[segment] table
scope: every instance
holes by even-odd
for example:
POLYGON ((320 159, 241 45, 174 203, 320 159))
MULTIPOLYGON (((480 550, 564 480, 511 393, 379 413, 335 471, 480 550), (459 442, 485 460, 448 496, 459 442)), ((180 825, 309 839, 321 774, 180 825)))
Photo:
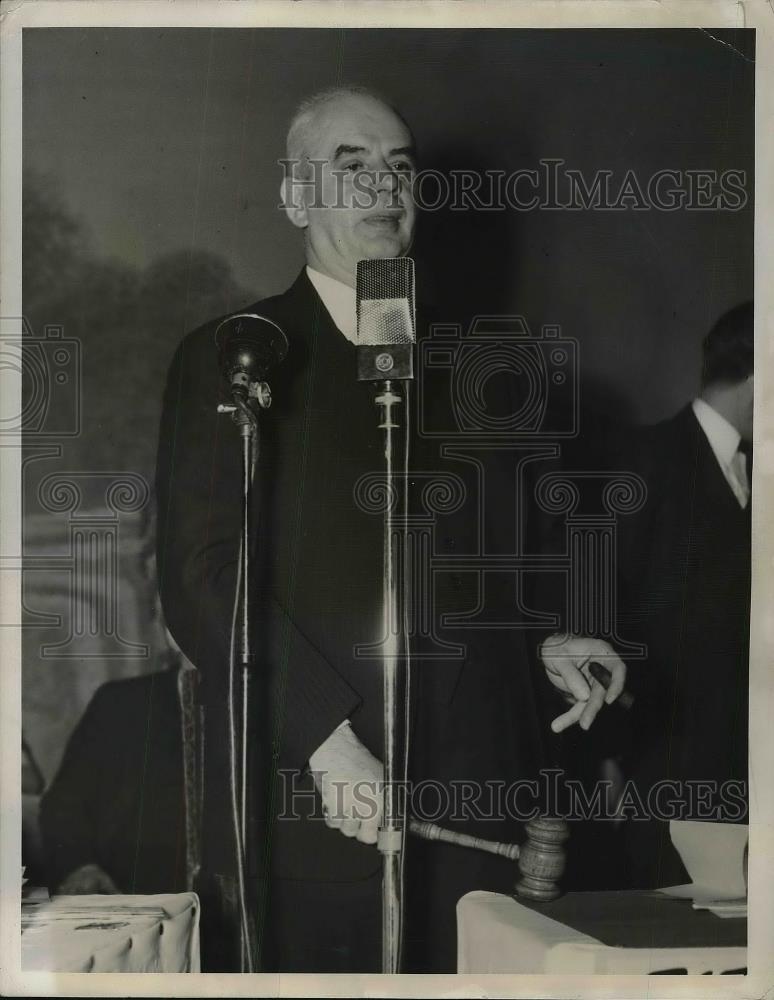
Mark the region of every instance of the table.
POLYGON ((746 918, 723 919, 705 911, 693 911, 690 900, 676 900, 654 892, 572 893, 550 904, 526 905, 508 896, 480 891, 467 894, 457 904, 458 948, 458 973, 552 974, 669 974, 745 973, 747 961, 746 918), (614 931, 611 913, 621 913, 620 926, 625 945, 608 944, 614 931), (593 934, 587 930, 601 912, 600 929, 593 934), (571 912, 571 922, 560 919, 571 912))
POLYGON ((58 896, 51 899, 30 898, 22 900, 21 967, 23 971, 86 972, 199 972, 199 900, 195 893, 121 896, 113 895, 58 896))

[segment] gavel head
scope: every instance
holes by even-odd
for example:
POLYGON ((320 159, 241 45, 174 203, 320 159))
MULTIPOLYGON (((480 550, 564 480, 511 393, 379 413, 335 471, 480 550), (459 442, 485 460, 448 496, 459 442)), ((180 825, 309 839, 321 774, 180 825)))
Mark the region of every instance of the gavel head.
POLYGON ((566 853, 564 845, 569 836, 569 827, 564 819, 550 817, 539 817, 526 823, 527 842, 522 846, 518 862, 518 866, 522 876, 515 885, 516 895, 538 901, 549 901, 562 895, 558 884, 564 872, 566 864, 566 853))

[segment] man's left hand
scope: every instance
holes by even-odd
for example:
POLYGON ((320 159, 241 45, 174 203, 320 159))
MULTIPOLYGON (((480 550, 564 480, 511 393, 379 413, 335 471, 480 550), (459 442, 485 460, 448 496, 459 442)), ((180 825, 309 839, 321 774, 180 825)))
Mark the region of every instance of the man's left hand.
POLYGON ((540 653, 549 680, 573 706, 568 711, 556 717, 551 724, 552 732, 559 733, 577 722, 583 730, 588 730, 603 705, 613 703, 623 691, 626 678, 626 666, 610 645, 602 639, 585 636, 558 634, 550 637, 541 644, 540 653), (606 668, 612 675, 607 691, 601 683, 591 676, 588 666, 592 662, 597 662, 606 668))
POLYGON ((353 837, 366 844, 376 844, 382 817, 383 793, 383 766, 358 739, 348 722, 343 722, 311 756, 309 763, 315 784, 321 796, 326 825, 341 832, 345 837, 353 837))

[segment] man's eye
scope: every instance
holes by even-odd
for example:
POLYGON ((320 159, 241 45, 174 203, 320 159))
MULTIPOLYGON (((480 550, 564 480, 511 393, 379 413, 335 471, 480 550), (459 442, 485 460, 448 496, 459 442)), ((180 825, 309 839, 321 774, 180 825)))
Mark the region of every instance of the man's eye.
POLYGON ((354 160, 344 164, 343 169, 349 172, 357 172, 365 169, 363 162, 359 160, 354 160))
POLYGON ((407 173, 411 173, 414 168, 413 164, 409 161, 399 161, 392 164, 392 169, 396 172, 407 173))

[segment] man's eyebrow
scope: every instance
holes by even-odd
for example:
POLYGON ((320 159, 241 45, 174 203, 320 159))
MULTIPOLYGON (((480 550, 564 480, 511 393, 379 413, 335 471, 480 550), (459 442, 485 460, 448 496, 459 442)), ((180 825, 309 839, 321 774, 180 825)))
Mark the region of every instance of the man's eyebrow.
MULTIPOLYGON (((336 147, 333 157, 334 161, 341 156, 367 152, 367 148, 363 146, 354 146, 346 144, 341 144, 336 147)), ((397 155, 407 155, 413 158, 417 157, 415 148, 411 145, 391 149, 388 155, 392 156, 397 155)))
POLYGON ((407 155, 413 158, 416 158, 416 151, 413 146, 409 145, 409 146, 400 147, 392 149, 389 154, 390 156, 399 155, 407 155))
POLYGON ((333 159, 338 159, 340 156, 349 154, 365 152, 366 148, 362 146, 353 146, 345 144, 341 144, 336 147, 333 159))

